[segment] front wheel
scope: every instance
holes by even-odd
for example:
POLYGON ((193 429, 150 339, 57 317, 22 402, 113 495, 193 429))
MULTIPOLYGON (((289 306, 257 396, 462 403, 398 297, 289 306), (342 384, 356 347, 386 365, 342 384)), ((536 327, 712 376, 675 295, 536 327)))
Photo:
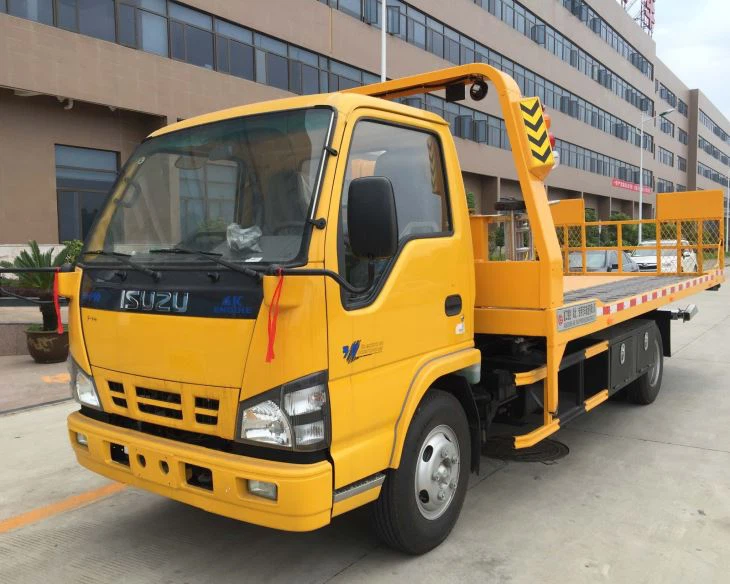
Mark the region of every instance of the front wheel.
POLYGON ((419 405, 409 428, 404 445, 400 468, 389 472, 378 499, 373 506, 373 520, 378 535, 390 547, 415 555, 424 553, 439 545, 450 533, 458 518, 466 494, 471 460, 469 427, 463 408, 454 395, 432 388, 419 405))

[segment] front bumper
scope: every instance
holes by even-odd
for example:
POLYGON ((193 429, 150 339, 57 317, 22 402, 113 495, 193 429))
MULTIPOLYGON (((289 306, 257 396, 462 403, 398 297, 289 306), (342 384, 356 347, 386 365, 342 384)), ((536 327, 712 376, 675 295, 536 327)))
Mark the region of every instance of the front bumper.
POLYGON ((290 531, 307 531, 319 528, 330 522, 333 501, 331 464, 327 460, 311 464, 296 464, 264 460, 222 452, 158 437, 96 421, 75 411, 68 418, 69 437, 79 463, 90 470, 114 480, 131 485, 231 518, 272 528, 290 531), (246 480, 259 480, 275 483, 278 488, 278 500, 272 501, 249 494, 246 480), (209 469, 213 477, 211 490, 189 484, 186 478, 186 464, 209 469), (126 447, 129 458, 129 466, 112 460, 111 443, 126 447), (79 431, 87 436, 88 446, 81 446, 75 437, 79 431), (140 462, 140 454, 145 459, 144 467, 140 462))

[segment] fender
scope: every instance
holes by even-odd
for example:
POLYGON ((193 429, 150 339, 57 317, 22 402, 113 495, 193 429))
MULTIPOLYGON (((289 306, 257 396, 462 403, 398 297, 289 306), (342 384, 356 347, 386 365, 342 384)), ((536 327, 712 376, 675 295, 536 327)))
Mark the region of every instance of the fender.
POLYGON ((454 347, 450 353, 434 356, 423 362, 417 370, 410 384, 394 429, 394 440, 389 465, 390 469, 399 467, 406 435, 417 407, 426 392, 437 379, 481 362, 481 353, 470 342, 469 346, 454 347))

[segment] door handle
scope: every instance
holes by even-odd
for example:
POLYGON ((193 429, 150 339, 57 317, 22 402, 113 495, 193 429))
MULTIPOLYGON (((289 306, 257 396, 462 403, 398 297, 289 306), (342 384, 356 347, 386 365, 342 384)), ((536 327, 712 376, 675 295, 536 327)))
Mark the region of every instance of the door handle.
POLYGON ((446 296, 444 307, 446 316, 452 316, 460 314, 462 310, 462 297, 458 294, 453 295, 446 296))

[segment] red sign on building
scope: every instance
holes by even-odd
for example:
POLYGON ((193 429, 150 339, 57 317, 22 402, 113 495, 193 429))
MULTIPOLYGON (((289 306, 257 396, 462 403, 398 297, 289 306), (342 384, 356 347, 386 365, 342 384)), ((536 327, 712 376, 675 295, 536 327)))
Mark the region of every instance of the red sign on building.
MULTIPOLYGON (((614 178, 612 181, 612 186, 615 187, 636 192, 640 191, 639 190, 639 186, 638 184, 623 180, 614 178)), ((651 187, 645 186, 644 185, 643 190, 644 194, 648 194, 652 193, 651 187)))

